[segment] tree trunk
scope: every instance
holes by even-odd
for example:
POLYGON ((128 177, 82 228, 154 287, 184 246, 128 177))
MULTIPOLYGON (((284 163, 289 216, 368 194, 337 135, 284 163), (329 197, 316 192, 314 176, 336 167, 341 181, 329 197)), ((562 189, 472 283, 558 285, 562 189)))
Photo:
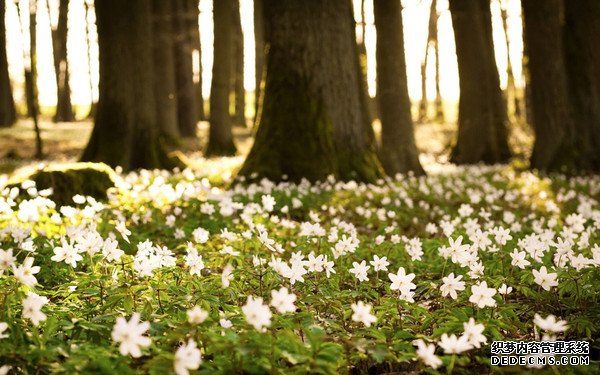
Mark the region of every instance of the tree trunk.
POLYGON ((204 100, 202 90, 202 67, 201 38, 199 28, 199 0, 186 0, 188 20, 189 33, 191 40, 191 44, 194 51, 197 51, 198 60, 195 68, 198 72, 198 79, 194 81, 194 87, 196 106, 197 121, 204 121, 207 119, 204 108, 204 100))
POLYGON ((361 17, 360 30, 360 41, 357 45, 358 49, 359 63, 361 74, 361 84, 365 97, 364 99, 367 105, 365 109, 369 124, 372 124, 376 115, 379 115, 375 98, 370 98, 368 91, 368 61, 365 41, 366 37, 366 23, 365 0, 360 0, 360 13, 361 17))
POLYGON ((543 170, 560 170, 566 167, 571 169, 574 153, 573 140, 574 132, 573 123, 569 114, 568 98, 561 29, 561 0, 522 0, 524 23, 524 39, 527 47, 532 116, 535 141, 531 158, 531 167, 543 170))
POLYGON ((576 146, 575 163, 578 170, 593 171, 600 171, 600 52, 598 48, 600 41, 600 3, 595 0, 564 1, 565 11, 565 24, 563 30, 564 34, 565 60, 568 88, 568 97, 572 106, 571 114, 574 121, 576 146))
POLYGON ((377 96, 379 104, 381 123, 381 147, 380 158, 386 172, 390 175, 412 171, 418 174, 424 173, 418 158, 418 153, 415 143, 410 101, 408 92, 401 8, 400 2, 395 0, 374 0, 374 11, 377 34, 377 47, 376 51, 377 67, 377 96))
MULTIPOLYGON (((428 33, 426 41, 424 59, 421 65, 421 81, 422 97, 419 106, 419 114, 418 116, 419 122, 425 122, 428 118, 428 109, 427 86, 426 82, 427 80, 427 71, 426 73, 429 51, 430 46, 437 48, 434 43, 437 43, 437 0, 432 0, 430 6, 430 10, 428 26, 428 33)), ((438 63, 436 53, 436 69, 438 63)), ((436 73, 437 75, 437 68, 436 73)))
POLYGON ((180 134, 178 125, 177 102, 175 75, 173 21, 171 4, 163 0, 152 0, 153 34, 154 39, 153 48, 154 78, 153 82, 156 105, 156 121, 159 127, 160 134, 170 141, 174 141, 180 138, 180 134))
POLYGON ((515 83, 514 71, 511 60, 510 47, 511 43, 509 35, 508 20, 508 2, 503 2, 501 5, 501 14, 502 22, 505 38, 507 53, 507 87, 505 91, 506 95, 507 105, 513 107, 514 119, 519 122, 522 118, 522 111, 519 94, 515 83))
POLYGON ((8 66, 6 46, 5 4, 5 0, 0 0, 0 127, 8 127, 13 125, 16 120, 16 114, 15 105, 12 92, 10 79, 8 70, 8 66))
POLYGON ((246 127, 245 114, 245 100, 244 77, 244 50, 243 33, 241 23, 239 4, 239 0, 234 0, 233 25, 234 37, 233 35, 234 47, 234 53, 233 66, 234 64, 233 79, 234 83, 233 85, 235 97, 235 106, 234 125, 244 127, 246 127))
POLYGON ((311 0, 300 2, 293 0, 266 0, 264 4, 267 35, 268 48, 266 80, 262 112, 254 144, 240 172, 244 176, 266 177, 276 181, 286 177, 294 182, 306 178, 312 181, 325 179, 329 174, 345 180, 351 179, 373 181, 382 176, 382 169, 375 153, 374 138, 366 113, 366 102, 362 84, 350 1, 342 0, 323 1, 311 0))
POLYGON ((98 35, 100 75, 99 88, 99 98, 93 132, 82 157, 82 161, 104 162, 113 167, 120 166, 125 170, 144 168, 172 168, 174 165, 167 155, 160 142, 153 82, 154 76, 152 40, 152 17, 151 2, 146 0, 104 0, 96 2, 96 12, 98 35))
MULTIPOLYGON (((69 80, 69 66, 67 56, 68 17, 69 4, 69 0, 59 0, 58 22, 56 27, 51 30, 54 64, 57 90, 57 100, 56 111, 53 120, 56 122, 70 122, 75 120, 70 96, 71 92, 69 80)), ((49 2, 48 9, 50 11, 49 2)))
POLYGON ((214 35, 214 58, 210 102, 210 119, 209 140, 206 151, 206 156, 213 156, 232 155, 236 153, 236 149, 233 140, 231 120, 229 111, 230 105, 230 96, 232 65, 232 58, 234 54, 233 31, 233 21, 236 1, 232 0, 213 0, 214 35))
POLYGON ((263 77, 265 57, 264 22, 264 17, 263 0, 254 0, 254 25, 255 47, 255 108, 254 127, 258 126, 258 120, 260 115, 261 99, 263 77))
POLYGON ((175 75, 178 121, 179 133, 185 137, 196 137, 197 126, 196 99, 194 87, 193 72, 193 58, 192 53, 193 49, 189 32, 189 26, 186 8, 186 0, 171 0, 173 16, 174 46, 175 75))
POLYGON ((490 164, 506 162, 511 156, 508 144, 506 107, 500 87, 497 67, 495 61, 489 0, 474 0, 470 1, 456 0, 450 0, 450 8, 454 31, 459 72, 460 94, 458 129, 458 137, 452 153, 451 160, 459 164, 485 163, 490 164))
POLYGON ((85 18, 85 28, 86 40, 87 58, 88 72, 90 96, 90 109, 87 117, 91 118, 95 117, 96 107, 96 101, 94 97, 94 84, 92 74, 92 54, 91 27, 89 19, 90 9, 90 4, 87 2, 91 0, 84 0, 85 18))
MULTIPOLYGON (((43 158, 43 145, 39 123, 39 108, 37 82, 37 22, 37 2, 34 0, 29 0, 29 35, 30 41, 29 58, 28 62, 24 61, 25 67, 24 71, 25 81, 25 87, 27 106, 29 114, 33 121, 36 140, 36 145, 35 158, 39 159, 43 158)), ((19 20, 20 18, 20 12, 18 11, 19 20)))

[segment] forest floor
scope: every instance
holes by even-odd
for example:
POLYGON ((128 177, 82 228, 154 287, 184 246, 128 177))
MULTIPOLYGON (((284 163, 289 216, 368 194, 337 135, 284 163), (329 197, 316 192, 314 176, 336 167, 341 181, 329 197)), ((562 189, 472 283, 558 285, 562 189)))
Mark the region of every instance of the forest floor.
MULTIPOLYGON (((81 154, 89 138, 93 124, 92 121, 84 121, 61 123, 54 123, 48 119, 42 119, 40 124, 45 156, 43 161, 52 162, 75 162, 81 154)), ((35 135, 32 122, 28 120, 20 120, 16 125, 10 128, 0 128, 0 173, 10 173, 19 167, 38 162, 32 157, 35 153, 35 135)), ((455 133, 455 126, 450 124, 424 123, 415 125, 415 131, 417 144, 421 152, 437 162, 443 162, 447 160, 455 133)), ((202 150, 208 137, 208 122, 199 122, 198 139, 184 139, 180 147, 192 163, 204 165, 202 150)), ((252 128, 233 127, 235 141, 238 148, 238 157, 229 158, 227 164, 234 166, 241 163, 252 145, 252 128)), ((528 143, 527 136, 520 136, 518 143, 528 143)), ((379 122, 375 121, 374 125, 375 133, 379 133, 379 122)))

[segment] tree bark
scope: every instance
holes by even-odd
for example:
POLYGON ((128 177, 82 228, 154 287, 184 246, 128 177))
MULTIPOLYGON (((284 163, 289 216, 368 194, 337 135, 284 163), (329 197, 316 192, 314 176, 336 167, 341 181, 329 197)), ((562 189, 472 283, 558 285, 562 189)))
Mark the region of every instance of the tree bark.
POLYGON ((96 101, 94 97, 94 84, 92 74, 92 54, 91 27, 89 20, 90 8, 89 0, 84 0, 85 18, 85 28, 86 40, 87 58, 88 72, 90 96, 90 109, 88 113, 87 118, 91 118, 95 117, 96 107, 96 101))
POLYGON ((572 107, 571 111, 575 129, 574 135, 576 144, 575 163, 578 170, 587 171, 600 171, 600 52, 598 48, 600 41, 600 2, 593 0, 564 1, 565 11, 564 40, 568 95, 572 107))
POLYGON ((450 0, 450 8, 454 31, 459 72, 460 94, 458 128, 458 137, 452 153, 451 160, 459 164, 469 164, 482 162, 488 164, 506 162, 511 156, 508 144, 507 123, 507 111, 500 87, 498 72, 495 60, 492 36, 491 14, 489 0, 450 0))
POLYGON ((186 0, 171 0, 173 16, 175 76, 176 88, 178 123, 180 134, 185 137, 196 137, 197 125, 196 102, 196 96, 194 88, 193 71, 193 58, 192 53, 193 49, 189 32, 189 24, 186 9, 186 0))
POLYGON ((379 104, 381 123, 381 143, 380 158, 385 171, 390 175, 411 171, 422 175, 424 171, 420 164, 414 136, 413 124, 411 114, 411 105, 408 92, 401 8, 400 2, 396 0, 374 0, 374 7, 375 23, 377 31, 377 47, 376 51, 377 67, 377 96, 379 104))
POLYGON ((0 0, 0 127, 8 127, 13 125, 16 120, 16 113, 14 100, 11 85, 8 68, 6 45, 5 4, 6 6, 6 0, 0 0))
POLYGON ((260 113, 261 102, 261 98, 265 60, 264 14, 263 4, 263 0, 254 0, 254 25, 255 47, 255 108, 254 127, 258 126, 258 121, 260 113))
POLYGON ((244 49, 243 32, 241 24, 240 11, 240 5, 239 0, 234 0, 233 22, 234 38, 233 36, 234 50, 234 57, 233 61, 234 65, 233 78, 234 83, 233 85, 235 97, 235 104, 234 125, 244 127, 246 127, 245 112, 245 100, 244 77, 244 49))
POLYGON ((232 155, 237 152, 233 140, 230 112, 230 97, 232 65, 232 58, 234 54, 233 31, 233 21, 236 1, 231 0, 213 0, 214 35, 214 58, 210 102, 210 117, 209 140, 206 151, 206 156, 215 156, 232 155))
POLYGON ((266 80, 262 112, 254 144, 240 172, 244 177, 266 177, 273 180, 287 179, 296 181, 306 178, 312 181, 325 179, 329 174, 347 180, 373 181, 382 176, 383 172, 375 152, 373 133, 366 114, 366 101, 362 87, 352 11, 350 1, 344 0, 321 1, 311 0, 300 2, 293 0, 266 0, 264 4, 267 35, 268 48, 266 80))
POLYGON ((173 18, 171 4, 163 0, 152 0, 153 33, 154 33, 153 53, 154 73, 153 86, 156 104, 156 119, 161 135, 170 141, 175 141, 180 138, 178 122, 177 101, 177 88, 175 80, 173 18))
POLYGON ((207 119, 204 108, 204 99, 202 91, 202 56, 201 39, 199 27, 199 17, 200 13, 199 8, 199 0, 186 0, 187 11, 188 19, 189 35, 191 39, 191 44, 194 51, 197 51, 198 59, 196 69, 198 72, 198 79, 194 81, 194 87, 196 106, 197 121, 204 121, 207 119))
POLYGON ((524 23, 524 39, 527 47, 528 67, 530 80, 529 84, 531 99, 531 108, 535 141, 531 158, 531 167, 543 170, 559 170, 574 167, 573 163, 574 149, 573 144, 574 138, 574 125, 569 113, 568 94, 561 28, 562 0, 522 0, 524 23))
MULTIPOLYGON (((56 111, 53 120, 56 122, 70 122, 75 120, 70 96, 71 92, 69 78, 69 67, 67 55, 68 20, 69 0, 59 0, 58 22, 55 28, 52 28, 51 33, 56 83, 57 89, 57 100, 56 111)), ((48 9, 50 12, 50 7, 48 2, 48 9)))
POLYGON ((102 0, 95 3, 98 34, 100 75, 99 88, 99 97, 94 128, 90 139, 82 157, 82 161, 104 162, 113 167, 120 166, 126 171, 141 168, 171 168, 175 166, 168 157, 160 141, 156 112, 156 102, 153 88, 154 70, 153 66, 152 29, 152 17, 151 2, 146 0, 102 0))

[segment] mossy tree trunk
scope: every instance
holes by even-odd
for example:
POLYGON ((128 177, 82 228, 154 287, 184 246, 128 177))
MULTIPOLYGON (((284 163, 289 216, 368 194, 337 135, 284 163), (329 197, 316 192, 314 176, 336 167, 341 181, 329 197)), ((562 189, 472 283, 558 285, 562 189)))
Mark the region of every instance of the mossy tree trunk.
POLYGON ((7 53, 6 48, 6 36, 5 13, 6 0, 0 0, 0 127, 8 127, 13 125, 16 120, 16 113, 15 106, 8 69, 7 53))
POLYGON ((69 0, 59 0, 58 20, 57 25, 51 31, 53 54, 57 91, 57 100, 56 111, 53 120, 56 122, 70 122, 75 120, 71 100, 71 92, 69 78, 69 67, 67 55, 68 20, 69 0))
POLYGON ((508 144, 507 113, 499 82, 499 77, 494 54, 490 6, 489 0, 450 0, 450 9, 454 31, 459 74, 460 94, 457 142, 452 151, 451 161, 459 164, 484 163, 490 164, 506 162, 511 156, 508 144))
POLYGON ((180 134, 185 137, 196 137, 197 125, 196 102, 196 96, 194 88, 193 69, 193 48, 189 32, 189 24, 187 18, 187 11, 186 0, 171 0, 173 18, 175 75, 178 119, 178 123, 180 134))
POLYGON ((244 44, 240 13, 240 4, 239 0, 234 0, 233 25, 233 41, 234 45, 233 74, 233 87, 235 100, 234 103, 234 121, 233 123, 235 126, 246 127, 245 112, 245 99, 244 76, 244 44))
POLYGON ((210 101, 210 118, 209 139, 206 151, 206 156, 215 156, 232 155, 236 153, 236 148, 233 141, 231 118, 229 110, 230 106, 230 96, 232 68, 232 63, 234 55, 233 28, 234 12, 240 10, 235 8, 236 0, 213 0, 214 44, 213 48, 214 56, 210 101))
POLYGON ((265 64, 265 40, 264 31, 265 33, 263 0, 254 0, 254 26, 255 48, 255 104, 254 102, 255 108, 254 127, 258 126, 258 122, 260 111, 262 89, 265 64))
POLYGON ((374 0, 374 11, 377 34, 377 47, 376 51, 377 67, 377 93, 381 122, 381 141, 380 158, 385 171, 391 175, 412 171, 418 174, 424 173, 418 158, 418 153, 415 142, 411 110, 411 105, 408 93, 401 8, 400 2, 393 0, 374 0))
POLYGON ((571 113, 574 121, 576 146, 575 163, 578 170, 587 171, 600 171, 600 26, 600 2, 593 0, 564 1, 565 11, 564 42, 569 101, 572 107, 571 113))
POLYGON ((535 140, 531 158, 531 167, 543 170, 560 170, 566 168, 573 169, 574 151, 574 124, 569 113, 568 94, 561 28, 562 0, 522 0, 524 23, 524 37, 528 60, 529 82, 528 86, 531 100, 531 111, 535 140))
POLYGON ((99 98, 93 131, 82 157, 82 161, 104 162, 113 167, 120 166, 127 170, 142 168, 172 168, 173 166, 161 144, 157 122, 155 97, 153 87, 154 71, 152 43, 153 39, 151 2, 146 0, 103 0, 95 3, 98 34, 100 75, 99 88, 99 98))
POLYGON ((163 0, 152 0, 153 34, 154 41, 153 46, 154 78, 153 82, 157 116, 156 120, 161 134, 170 141, 175 141, 180 138, 177 113, 177 89, 175 78, 174 45, 173 24, 171 4, 163 0))
POLYGON ((344 0, 321 1, 311 0, 300 2, 293 0, 266 0, 264 4, 268 47, 266 78, 262 112, 254 144, 239 174, 250 177, 266 177, 273 180, 281 180, 285 176, 294 182, 306 178, 313 181, 325 179, 330 174, 342 179, 355 179, 363 181, 373 181, 382 176, 383 171, 375 153, 374 138, 366 113, 366 104, 362 87, 351 5, 350 1, 344 0))

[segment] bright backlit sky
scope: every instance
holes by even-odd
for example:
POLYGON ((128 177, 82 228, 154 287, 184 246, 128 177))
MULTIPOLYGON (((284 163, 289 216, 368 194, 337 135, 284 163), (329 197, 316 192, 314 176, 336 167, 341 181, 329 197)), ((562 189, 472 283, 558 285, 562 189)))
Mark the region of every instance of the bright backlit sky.
MULTIPOLYGON (((410 97, 416 100, 421 98, 421 87, 420 66, 423 59, 427 33, 430 0, 403 0, 403 15, 407 70, 410 97)), ((88 104, 90 100, 90 77, 85 30, 84 0, 71 0, 69 13, 68 58, 70 66, 72 101, 76 104, 88 104)), ((515 72, 516 85, 521 86, 522 31, 520 9, 520 0, 492 0, 493 28, 497 62, 502 86, 506 86, 506 43, 500 13, 500 1, 508 6, 511 59, 515 72)), ((443 99, 456 102, 459 93, 458 76, 451 20, 447 0, 438 0, 440 59, 441 78, 440 83, 443 99)), ((39 100, 42 105, 55 105, 56 91, 52 54, 52 48, 48 13, 45 0, 38 0, 37 26, 38 60, 38 78, 39 100)), ((28 35, 28 12, 23 12, 20 26, 14 1, 7 0, 6 5, 7 45, 10 75, 12 79, 16 100, 21 100, 23 93, 23 48, 29 50, 28 35), (21 27, 25 30, 25 38, 22 37, 21 27)), ((203 91, 206 99, 209 95, 212 61, 213 28, 212 17, 212 0, 200 0, 201 13, 199 22, 202 41, 203 91)), ((240 0, 240 10, 244 35, 245 89, 251 92, 255 87, 254 73, 253 6, 252 0, 240 0)), ((375 92, 375 43, 376 35, 372 11, 372 0, 366 0, 366 45, 368 57, 368 75, 369 91, 372 96, 375 92)), ((91 74, 94 89, 93 97, 97 99, 98 66, 97 61, 98 51, 96 42, 95 17, 92 11, 87 21, 92 25, 91 74)), ((57 21, 58 0, 50 0, 52 23, 57 21)), ((431 53, 428 65, 428 76, 434 77, 434 57, 431 53)), ((428 82, 428 95, 432 100, 434 96, 434 82, 431 78, 428 82)), ((354 0, 358 21, 360 21, 359 6, 361 0, 354 0)), ((20 0, 21 8, 27 10, 29 0, 20 0)))

